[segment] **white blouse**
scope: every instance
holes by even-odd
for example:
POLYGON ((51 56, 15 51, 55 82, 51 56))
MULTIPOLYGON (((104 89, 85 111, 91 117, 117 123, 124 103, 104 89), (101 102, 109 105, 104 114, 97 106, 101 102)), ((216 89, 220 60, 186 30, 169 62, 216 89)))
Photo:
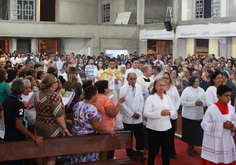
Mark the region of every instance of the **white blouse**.
POLYGON ((174 86, 170 86, 169 92, 168 90, 166 93, 169 97, 170 96, 171 99, 173 104, 174 104, 175 109, 176 113, 176 115, 170 118, 174 120, 178 118, 178 114, 177 112, 179 108, 180 104, 180 98, 177 88, 174 86))
POLYGON ((201 88, 200 87, 196 88, 190 87, 186 87, 188 88, 185 88, 181 96, 181 105, 183 106, 182 111, 182 117, 193 120, 201 120, 203 117, 203 109, 205 105, 206 107, 206 102, 205 91, 201 88), (197 101, 202 101, 203 104, 200 106, 196 106, 195 103, 197 101))
POLYGON ((218 101, 217 94, 217 89, 214 85, 207 88, 209 89, 206 90, 206 94, 207 98, 206 97, 207 107, 211 107, 210 106, 218 101))
POLYGON ((99 71, 96 67, 94 70, 95 83, 96 82, 100 79, 98 79, 95 77, 98 76, 100 78, 101 77, 101 73, 105 70, 101 69, 99 71))
POLYGON ((167 95, 163 94, 163 99, 161 99, 156 93, 153 95, 149 96, 146 100, 144 108, 144 116, 148 118, 147 121, 146 127, 153 130, 158 131, 166 131, 172 127, 171 125, 170 118, 174 117, 176 115, 176 111, 172 102, 171 98, 167 95), (164 110, 170 110, 170 116, 162 116, 160 112, 164 110))

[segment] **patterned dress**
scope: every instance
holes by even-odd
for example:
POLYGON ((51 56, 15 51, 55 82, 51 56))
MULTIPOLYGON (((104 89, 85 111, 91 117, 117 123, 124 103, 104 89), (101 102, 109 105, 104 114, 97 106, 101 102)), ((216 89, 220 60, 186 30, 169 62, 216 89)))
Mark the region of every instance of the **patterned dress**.
POLYGON ((34 102, 36 111, 35 131, 37 135, 44 137, 59 137, 63 135, 63 131, 56 119, 56 118, 60 117, 64 115, 64 108, 60 95, 53 91, 50 90, 46 91, 41 91, 36 94, 34 102))
MULTIPOLYGON (((98 112, 96 107, 90 104, 87 104, 83 102, 78 102, 74 107, 74 113, 73 117, 74 117, 72 132, 73 135, 78 135, 95 134, 96 132, 91 123, 90 119, 94 117, 98 117, 99 119, 100 124, 102 120, 102 117, 98 112)), ((75 154, 71 155, 71 163, 86 162, 91 161, 95 161, 99 160, 99 152, 93 152, 91 153, 75 154)))

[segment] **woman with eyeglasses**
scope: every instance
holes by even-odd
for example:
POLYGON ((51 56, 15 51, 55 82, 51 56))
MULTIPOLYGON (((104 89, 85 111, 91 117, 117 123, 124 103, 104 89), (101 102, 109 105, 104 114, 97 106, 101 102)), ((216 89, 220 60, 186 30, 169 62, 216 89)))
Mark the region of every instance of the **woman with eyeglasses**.
POLYGON ((206 105, 206 98, 205 91, 200 87, 199 86, 199 78, 196 76, 191 76, 189 79, 189 87, 188 87, 182 92, 181 99, 181 105, 183 106, 182 111, 182 140, 188 144, 188 147, 187 152, 190 156, 199 155, 199 153, 195 150, 194 146, 201 146, 202 144, 203 135, 203 131, 200 125, 203 118, 203 109, 206 105))
MULTIPOLYGON (((51 74, 49 74, 44 77, 43 81, 39 83, 39 90, 40 90, 36 95, 34 101, 35 108, 36 112, 35 129, 35 134, 46 138, 51 137, 60 137, 66 134, 68 136, 72 136, 66 127, 65 120, 64 106, 63 106, 61 98, 59 94, 54 91, 58 88, 58 82, 55 76, 51 74)), ((50 157, 46 158, 47 165, 48 164, 55 164, 55 163, 57 156, 53 157, 50 157)), ((43 160, 41 157, 39 160, 39 164, 42 164, 43 160)))
POLYGON ((170 158, 177 159, 176 154, 174 143, 175 132, 176 128, 176 119, 178 118, 178 114, 177 112, 179 108, 180 104, 180 99, 179 94, 177 89, 174 85, 174 83, 171 77, 170 73, 166 72, 164 72, 162 76, 162 78, 165 82, 165 86, 166 94, 171 98, 173 105, 174 103, 174 108, 176 112, 176 115, 171 118, 171 125, 172 123, 171 134, 170 144, 171 146, 170 154, 170 158))
POLYGON ((147 117, 147 122, 146 127, 148 131, 149 143, 149 148, 148 165, 154 165, 155 159, 156 150, 161 146, 162 152, 162 161, 163 165, 169 165, 170 149, 171 128, 172 128, 171 124, 170 119, 176 116, 176 111, 173 103, 170 97, 171 96, 166 95, 165 92, 165 81, 162 79, 158 79, 160 80, 156 80, 153 84, 152 92, 151 93, 152 95, 147 98, 146 101, 144 108, 144 116, 147 117))

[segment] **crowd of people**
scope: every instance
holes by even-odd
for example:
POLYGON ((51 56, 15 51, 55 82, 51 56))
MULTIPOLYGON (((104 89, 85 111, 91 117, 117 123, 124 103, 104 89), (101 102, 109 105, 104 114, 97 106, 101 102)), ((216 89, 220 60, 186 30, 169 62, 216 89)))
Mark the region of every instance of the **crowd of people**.
MULTIPOLYGON (((110 134, 115 137, 115 131, 130 130, 136 139, 136 150, 149 149, 148 165, 153 165, 161 147, 163 165, 168 165, 170 158, 177 159, 174 141, 176 126, 176 121, 181 111, 182 121, 182 140, 188 144, 186 152, 190 156, 201 154, 195 150, 195 146, 202 146, 202 165, 223 163, 227 165, 236 161, 236 150, 233 138, 236 121, 235 111, 236 103, 236 62, 232 57, 228 59, 222 57, 216 58, 214 54, 205 56, 189 54, 185 57, 173 58, 172 54, 164 55, 157 54, 149 55, 135 53, 128 55, 121 54, 116 57, 107 57, 102 51, 98 57, 71 53, 55 54, 38 53, 27 54, 15 52, 11 54, 2 54, 0 58, 0 134, 3 141, 22 140, 32 138, 38 146, 43 145, 43 138, 66 136, 79 136, 87 134, 110 134), (62 99, 66 91, 74 91, 74 97, 69 105, 64 105, 62 99), (72 113, 72 120, 66 119, 66 113, 72 113), (33 134, 26 126, 34 126, 33 134), (68 130, 66 125, 72 125, 72 129, 68 130)), ((114 158, 114 151, 105 151, 92 153, 74 154, 70 156, 72 163, 102 160, 114 158)), ((46 160, 48 165, 55 163, 57 157, 48 157, 46 160)), ((24 160, 12 162, 18 164, 24 164, 24 160)), ((131 151, 126 150, 128 157, 131 151)), ((39 165, 44 161, 39 159, 39 165)))

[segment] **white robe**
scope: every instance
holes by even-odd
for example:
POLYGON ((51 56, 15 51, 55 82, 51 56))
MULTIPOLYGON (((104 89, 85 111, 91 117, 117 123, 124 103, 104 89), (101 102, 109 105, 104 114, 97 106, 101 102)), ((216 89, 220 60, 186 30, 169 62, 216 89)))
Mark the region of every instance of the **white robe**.
POLYGON ((222 163, 227 164, 231 163, 236 160, 236 151, 235 144, 233 138, 234 133, 227 129, 223 128, 223 123, 227 121, 228 120, 234 123, 235 126, 236 121, 236 117, 235 115, 234 108, 229 104, 228 103, 229 113, 225 115, 223 115, 215 104, 212 104, 207 110, 202 121, 201 125, 204 131, 204 135, 203 140, 201 156, 204 159, 214 163, 222 163))

